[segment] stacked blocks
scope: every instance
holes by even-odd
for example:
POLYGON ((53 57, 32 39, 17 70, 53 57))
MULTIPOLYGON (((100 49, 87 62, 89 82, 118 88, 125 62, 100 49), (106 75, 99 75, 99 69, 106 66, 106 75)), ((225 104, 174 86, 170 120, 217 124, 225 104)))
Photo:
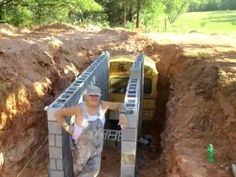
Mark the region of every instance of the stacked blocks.
MULTIPOLYGON (((69 136, 58 124, 53 115, 56 110, 74 105, 81 101, 83 98, 83 94, 86 90, 87 86, 91 85, 95 85, 101 88, 103 100, 108 100, 109 92, 108 84, 109 76, 109 66, 108 62, 109 58, 109 54, 105 52, 98 57, 80 76, 76 78, 70 86, 48 107, 47 111, 48 121, 49 143, 49 177, 73 177, 73 168, 71 150, 70 146, 71 144, 69 136)), ((143 86, 143 78, 144 58, 143 54, 139 54, 131 69, 131 73, 126 92, 124 103, 128 112, 127 116, 128 120, 128 127, 121 130, 121 139, 120 136, 120 132, 118 131, 105 130, 104 139, 121 140, 121 177, 134 177, 135 175, 136 162, 137 140, 141 132, 141 121, 140 117, 142 108, 143 86)), ((70 116, 65 120, 70 124, 70 116)))
MULTIPOLYGON (((60 127, 53 114, 57 110, 62 108, 71 106, 76 104, 83 99, 82 96, 86 90, 87 86, 91 85, 95 85, 101 88, 102 94, 102 100, 108 100, 108 89, 109 67, 108 63, 109 57, 109 53, 105 52, 99 56, 80 76, 76 78, 74 82, 47 108, 48 125, 49 141, 49 177, 73 177, 73 165, 70 144, 70 139, 68 134, 60 127)), ((66 120, 69 124, 70 121, 70 117, 66 118, 66 120)))
POLYGON ((137 140, 141 130, 140 123, 141 125, 141 118, 140 118, 142 107, 143 83, 144 56, 143 54, 139 54, 134 63, 131 69, 131 73, 128 84, 125 97, 125 104, 128 114, 127 113, 128 122, 128 126, 126 129, 122 129, 121 132, 121 177, 135 177, 136 160, 137 144, 137 140))

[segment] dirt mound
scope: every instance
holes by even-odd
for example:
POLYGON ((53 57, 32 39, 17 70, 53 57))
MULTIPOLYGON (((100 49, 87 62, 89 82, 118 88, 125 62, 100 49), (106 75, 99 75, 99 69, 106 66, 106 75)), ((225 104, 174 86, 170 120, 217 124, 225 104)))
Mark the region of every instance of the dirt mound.
POLYGON ((40 32, 45 31, 43 32, 48 31, 46 32, 55 31, 59 31, 63 32, 61 31, 75 30, 76 28, 76 27, 70 24, 62 23, 57 22, 57 23, 48 24, 39 26, 34 28, 33 31, 37 32, 42 31, 40 32))
POLYGON ((14 36, 19 33, 19 29, 11 25, 7 24, 0 24, 0 36, 14 36))
POLYGON ((136 35, 136 33, 134 32, 129 31, 124 29, 125 28, 116 28, 112 29, 110 28, 106 28, 101 30, 100 29, 99 34, 105 34, 114 35, 119 34, 128 35, 132 36, 130 35, 136 35))

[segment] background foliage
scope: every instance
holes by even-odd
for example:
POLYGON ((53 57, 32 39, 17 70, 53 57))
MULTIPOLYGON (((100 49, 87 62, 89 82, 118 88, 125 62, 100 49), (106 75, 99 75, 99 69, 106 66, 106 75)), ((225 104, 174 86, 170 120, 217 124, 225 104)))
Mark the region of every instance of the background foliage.
POLYGON ((179 17, 182 13, 187 12, 212 11, 215 10, 231 10, 236 9, 236 0, 0 0, 0 22, 6 22, 18 26, 30 26, 55 22, 62 22, 71 23, 79 25, 85 23, 89 23, 114 26, 121 26, 132 29, 136 28, 136 22, 138 14, 141 14, 140 19, 141 27, 145 27, 145 30, 166 31, 179 17), (141 7, 138 11, 138 2, 141 2, 141 7))

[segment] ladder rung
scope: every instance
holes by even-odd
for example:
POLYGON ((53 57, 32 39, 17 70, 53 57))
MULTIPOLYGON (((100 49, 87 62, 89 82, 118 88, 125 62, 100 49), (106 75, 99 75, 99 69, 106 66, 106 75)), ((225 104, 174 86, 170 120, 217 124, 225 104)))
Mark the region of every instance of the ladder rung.
POLYGON ((119 130, 105 129, 104 130, 104 140, 105 140, 120 141, 121 139, 121 131, 119 130))

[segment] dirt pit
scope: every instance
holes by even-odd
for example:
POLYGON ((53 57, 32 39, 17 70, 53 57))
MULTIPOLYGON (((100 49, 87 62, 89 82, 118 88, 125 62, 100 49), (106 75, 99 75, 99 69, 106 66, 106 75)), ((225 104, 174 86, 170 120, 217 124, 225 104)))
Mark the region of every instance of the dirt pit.
MULTIPOLYGON (((140 177, 150 176, 155 177, 232 177, 230 163, 236 163, 236 149, 234 144, 236 139, 236 118, 235 114, 236 102, 236 44, 231 36, 223 36, 224 42, 222 44, 222 37, 205 35, 201 38, 201 42, 196 41, 200 36, 192 39, 177 36, 173 42, 169 39, 165 41, 160 34, 137 34, 118 29, 85 30, 62 25, 58 30, 58 25, 42 27, 32 30, 20 30, 4 24, 4 30, 0 32, 0 110, 1 114, 0 125, 0 177, 27 177, 31 176, 40 177, 48 177, 47 119, 43 108, 59 95, 61 91, 67 87, 77 74, 81 73, 102 51, 108 50, 112 56, 118 55, 137 54, 140 50, 156 61, 156 65, 159 73, 157 109, 157 116, 153 121, 144 125, 144 133, 153 135, 156 148, 140 148, 138 154, 138 173, 140 177), (207 161, 207 147, 210 143, 214 145, 216 153, 216 163, 210 165, 207 161)), ((119 150, 107 146, 103 154, 101 177, 119 175, 119 150)))

